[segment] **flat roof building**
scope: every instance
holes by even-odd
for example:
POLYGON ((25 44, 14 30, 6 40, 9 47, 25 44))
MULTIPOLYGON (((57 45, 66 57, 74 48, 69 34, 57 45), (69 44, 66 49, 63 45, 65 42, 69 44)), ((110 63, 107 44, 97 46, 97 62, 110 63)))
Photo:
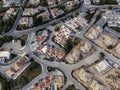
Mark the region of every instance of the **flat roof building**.
POLYGON ((3 0, 3 7, 8 7, 13 4, 16 6, 19 6, 20 3, 18 2, 21 0, 3 0))
POLYGON ((111 66, 105 59, 101 61, 95 65, 95 69, 101 74, 103 75, 104 74, 113 68, 111 66))
POLYGON ((107 20, 108 26, 114 27, 119 26, 120 26, 120 12, 115 11, 111 10, 107 10, 103 15, 107 20))
POLYGON ((91 5, 91 0, 84 0, 84 4, 87 5, 91 5))
POLYGON ((74 30, 79 32, 88 25, 87 22, 88 21, 84 18, 80 16, 77 16, 71 19, 66 21, 65 24, 66 25, 70 28, 74 30))
POLYGON ((8 51, 0 51, 0 58, 4 58, 9 59, 10 57, 10 52, 8 51))
POLYGON ((94 3, 100 3, 100 0, 93 0, 94 3))
POLYGON ((33 24, 33 18, 31 17, 22 17, 19 22, 19 25, 22 26, 32 26, 33 24))

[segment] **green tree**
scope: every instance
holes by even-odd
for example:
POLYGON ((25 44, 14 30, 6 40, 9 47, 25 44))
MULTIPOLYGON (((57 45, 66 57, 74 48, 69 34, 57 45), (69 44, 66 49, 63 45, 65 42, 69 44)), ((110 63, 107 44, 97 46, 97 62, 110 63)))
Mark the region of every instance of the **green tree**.
POLYGON ((73 43, 71 39, 68 39, 66 42, 65 46, 64 47, 65 52, 66 50, 66 53, 69 53, 73 47, 73 43))
POLYGON ((64 90, 79 90, 77 89, 76 89, 74 85, 70 85, 64 90))
POLYGON ((0 46, 1 48, 4 43, 3 39, 0 38, 0 46))
POLYGON ((114 46, 110 45, 106 47, 109 49, 113 49, 113 47, 114 46))
POLYGON ((1 48, 3 44, 7 42, 9 42, 13 40, 13 37, 11 36, 5 36, 2 38, 0 38, 0 46, 1 48))
POLYGON ((56 27, 55 30, 56 32, 59 31, 59 27, 56 27))
POLYGON ((100 58, 106 57, 104 56, 106 55, 102 52, 99 53, 100 58))
POLYGON ((42 22, 42 16, 38 17, 34 17, 34 21, 33 22, 34 26, 37 26, 41 24, 42 22))
POLYGON ((4 42, 9 42, 13 40, 13 37, 11 36, 4 36, 3 39, 4 42))
POLYGON ((21 46, 24 46, 26 42, 25 40, 21 39, 21 46))
POLYGON ((53 67, 48 66, 47 68, 48 72, 55 71, 55 68, 53 67))
POLYGON ((1 35, 3 31, 4 21, 3 23, 3 18, 4 17, 0 16, 0 33, 1 35))

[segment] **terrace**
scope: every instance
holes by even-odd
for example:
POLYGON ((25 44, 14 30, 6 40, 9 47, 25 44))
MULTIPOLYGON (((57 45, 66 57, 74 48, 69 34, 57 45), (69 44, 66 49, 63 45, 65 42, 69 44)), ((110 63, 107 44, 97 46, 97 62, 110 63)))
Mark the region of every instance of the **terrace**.
POLYGON ((104 59, 103 61, 102 59, 102 61, 98 63, 94 66, 97 71, 101 74, 103 75, 104 74, 110 70, 111 70, 112 67, 110 66, 108 62, 104 59))

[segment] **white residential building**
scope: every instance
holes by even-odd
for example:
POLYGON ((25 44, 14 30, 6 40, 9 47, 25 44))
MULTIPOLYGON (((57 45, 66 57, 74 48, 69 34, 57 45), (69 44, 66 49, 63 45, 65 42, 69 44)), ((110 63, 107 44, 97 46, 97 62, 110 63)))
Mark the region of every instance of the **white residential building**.
POLYGON ((19 25, 22 26, 32 26, 33 24, 33 18, 31 17, 22 17, 19 22, 19 25))
POLYGON ((0 58, 4 58, 9 59, 10 57, 10 52, 8 51, 0 51, 0 58))
POLYGON ((111 66, 105 59, 101 61, 95 65, 95 68, 100 74, 104 74, 110 70, 111 70, 112 67, 111 66))
POLYGON ((17 6, 19 6, 20 5, 19 0, 3 0, 3 7, 8 7, 13 4, 17 6))
POLYGON ((113 11, 111 10, 112 11, 109 10, 107 11, 105 11, 107 12, 102 15, 107 19, 108 26, 115 27, 119 25, 120 25, 120 12, 113 11))
POLYGON ((79 16, 75 17, 74 18, 67 21, 65 23, 67 26, 76 31, 81 31, 78 29, 82 29, 81 30, 87 26, 88 24, 87 25, 87 20, 86 19, 79 16))
POLYGON ((84 4, 87 5, 91 5, 91 0, 84 0, 84 4))
POLYGON ((28 25, 28 21, 29 21, 28 17, 22 17, 19 22, 21 24, 19 25, 27 26, 28 25))
POLYGON ((5 61, 5 59, 10 59, 10 52, 8 51, 0 51, 0 63, 4 63, 5 61))

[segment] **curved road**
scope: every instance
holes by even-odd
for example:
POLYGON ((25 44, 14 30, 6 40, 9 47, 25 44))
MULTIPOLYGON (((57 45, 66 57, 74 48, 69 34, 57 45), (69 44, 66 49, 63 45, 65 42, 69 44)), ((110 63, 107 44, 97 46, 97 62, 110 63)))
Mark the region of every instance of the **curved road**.
MULTIPOLYGON (((49 23, 36 27, 22 31, 16 31, 16 28, 22 15, 23 11, 24 8, 26 3, 27 3, 27 0, 24 0, 22 5, 19 10, 17 17, 13 26, 11 30, 7 33, 6 33, 3 35, 0 35, 0 37, 3 37, 5 35, 13 35, 18 36, 16 35, 28 34, 28 38, 26 42, 25 48, 23 50, 27 52, 28 53, 30 57, 34 58, 35 61, 39 63, 42 67, 42 73, 39 75, 29 83, 22 88, 22 90, 27 90, 33 85, 41 79, 44 78, 44 77, 47 73, 47 68, 45 67, 50 66, 52 66, 57 68, 61 70, 65 75, 67 79, 67 82, 66 83, 61 90, 65 90, 66 87, 71 84, 74 84, 77 89, 81 90, 85 90, 85 88, 72 77, 71 72, 75 69, 83 65, 87 65, 92 63, 93 62, 98 59, 97 55, 101 52, 104 52, 107 58, 114 62, 119 64, 120 66, 120 62, 118 62, 118 59, 117 59, 105 51, 101 48, 97 46, 93 43, 88 40, 83 36, 86 31, 91 27, 96 19, 96 17, 100 12, 102 8, 106 8, 109 6, 107 5, 102 6, 98 5, 100 6, 93 5, 85 6, 83 5, 78 9, 69 13, 62 17, 49 22, 49 23), (91 20, 91 21, 86 28, 79 33, 76 34, 76 36, 80 37, 82 39, 87 41, 93 45, 97 51, 92 54, 84 59, 75 64, 71 65, 58 62, 51 62, 43 60, 38 57, 32 52, 31 47, 31 43, 34 37, 34 32, 38 30, 43 29, 49 26, 54 23, 58 23, 59 21, 68 17, 72 15, 76 12, 82 11, 86 10, 90 8, 97 8, 95 7, 99 8, 96 12, 92 19, 91 20)), ((113 5, 112 6, 113 7, 115 7, 119 8, 119 6, 113 5)))

